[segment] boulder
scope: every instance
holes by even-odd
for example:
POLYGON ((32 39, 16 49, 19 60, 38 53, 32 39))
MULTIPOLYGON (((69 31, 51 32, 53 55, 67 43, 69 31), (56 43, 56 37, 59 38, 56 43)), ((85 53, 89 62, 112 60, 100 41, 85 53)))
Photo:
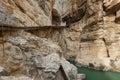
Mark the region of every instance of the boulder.
POLYGON ((85 74, 77 74, 77 80, 84 80, 86 78, 85 74))
POLYGON ((68 79, 69 80, 76 80, 77 78, 77 68, 72 64, 71 64, 63 58, 61 61, 61 66, 62 66, 65 73, 68 79))
POLYGON ((9 72, 6 71, 5 68, 4 68, 0 66, 0 76, 9 76, 10 75, 9 72))

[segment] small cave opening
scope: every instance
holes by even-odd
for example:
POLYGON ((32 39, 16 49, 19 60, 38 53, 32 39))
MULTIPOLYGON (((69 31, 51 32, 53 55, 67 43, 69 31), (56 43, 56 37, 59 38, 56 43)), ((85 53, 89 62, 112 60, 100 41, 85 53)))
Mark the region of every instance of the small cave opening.
POLYGON ((61 17, 57 10, 55 9, 53 9, 52 12, 52 25, 55 26, 60 26, 61 24, 61 17))

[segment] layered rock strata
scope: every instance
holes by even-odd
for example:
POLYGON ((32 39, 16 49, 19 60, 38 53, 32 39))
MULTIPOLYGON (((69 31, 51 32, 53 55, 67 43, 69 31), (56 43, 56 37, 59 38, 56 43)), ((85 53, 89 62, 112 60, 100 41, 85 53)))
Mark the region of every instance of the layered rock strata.
POLYGON ((4 54, 1 54, 0 63, 1 63, 0 66, 4 67, 6 70, 11 76, 7 75, 9 76, 3 74, 4 70, 0 73, 1 77, 1 79, 6 80, 6 79, 11 80, 21 80, 25 79, 32 80, 32 79, 37 80, 61 80, 61 79, 66 80, 64 76, 69 80, 73 79, 77 80, 77 68, 73 65, 68 62, 62 55, 62 51, 60 47, 57 43, 54 42, 49 39, 45 38, 41 38, 24 31, 20 31, 18 30, 17 32, 13 32, 14 34, 4 36, 5 41, 4 44, 4 50, 2 44, 1 45, 1 51, 0 53, 2 53, 4 54), (62 77, 59 79, 56 77, 62 77), (13 35, 16 33, 17 33, 17 35, 13 35), (57 73, 60 72, 62 73, 57 73), (4 60, 4 64, 3 62, 4 60), (66 67, 67 66, 69 67, 66 67), (66 74, 63 74, 64 73, 66 74))
POLYGON ((38 1, 34 0, 16 0, 18 1, 14 0, 0 0, 0 23, 6 25, 10 25, 22 27, 27 26, 46 26, 46 25, 48 26, 49 25, 50 27, 51 23, 51 14, 52 8, 51 1, 49 0, 36 0, 38 1))
POLYGON ((81 37, 80 48, 80 54, 78 54, 77 61, 82 65, 86 66, 91 67, 91 65, 93 65, 92 67, 99 70, 100 69, 106 70, 110 70, 110 69, 119 71, 119 55, 120 57, 119 50, 120 50, 119 45, 119 26, 120 28, 118 13, 119 15, 119 0, 109 0, 111 1, 104 0, 102 3, 102 0, 96 1, 88 0, 88 8, 86 16, 87 16, 86 22, 87 22, 86 26, 84 26, 81 37), (116 67, 114 66, 117 65, 116 67))
MULTIPOLYGON (((3 58, 1 58, 1 64, 4 60, 6 63, 2 65, 11 73, 12 73, 14 76, 15 72, 20 74, 18 75, 22 75, 25 67, 25 71, 27 67, 27 72, 32 75, 37 75, 37 74, 42 75, 42 79, 47 79, 49 76, 51 80, 52 79, 63 75, 58 76, 62 72, 58 69, 60 69, 60 65, 62 65, 61 60, 61 56, 63 56, 67 58, 67 59, 71 59, 71 58, 76 60, 79 66, 83 66, 93 68, 98 70, 102 69, 103 70, 109 70, 120 71, 120 53, 119 55, 120 49, 119 45, 120 43, 120 8, 120 0, 64 0, 37 0, 39 1, 31 0, 17 0, 19 1, 13 0, 0 0, 0 22, 3 26, 3 24, 13 26, 17 29, 13 31, 10 29, 7 31, 3 31, 5 32, 0 31, 1 38, 0 39, 5 41, 3 46, 3 42, 0 46, 0 49, 1 53, 6 53, 0 56, 6 56, 3 58), (22 32, 15 27, 21 26, 25 28, 29 26, 33 27, 38 26, 38 27, 42 26, 45 28, 37 28, 35 29, 31 28, 26 32, 23 30, 22 32), (35 71, 36 67, 39 68, 35 73, 35 74, 31 74, 32 70, 35 71), (37 62, 37 65, 32 65, 37 62), (49 65, 45 63, 50 62, 49 65), (24 57, 24 63, 22 62, 24 57), (48 61, 45 61, 47 57, 48 61), (9 67, 10 64, 13 67, 9 67), (57 67, 53 67, 52 64, 55 66, 57 67), (64 26, 60 25, 64 24, 64 26), (4 34, 4 38, 2 37, 4 34), (56 75, 53 74, 56 73, 56 75), (33 34, 35 35, 30 35, 33 34), (41 54, 43 55, 38 55, 41 54)), ((69 76, 68 71, 66 71, 67 73, 66 77, 67 76, 69 76)))

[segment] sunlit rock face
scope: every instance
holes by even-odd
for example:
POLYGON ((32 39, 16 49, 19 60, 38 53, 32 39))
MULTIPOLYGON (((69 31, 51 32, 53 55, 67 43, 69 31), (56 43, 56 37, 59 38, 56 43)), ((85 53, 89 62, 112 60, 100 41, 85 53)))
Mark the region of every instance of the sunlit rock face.
MULTIPOLYGON (((14 76, 22 75, 25 73, 31 75, 33 79, 35 75, 40 79, 47 80, 50 76, 50 80, 56 79, 56 75, 61 74, 60 67, 62 65, 61 61, 63 57, 76 60, 79 66, 91 67, 98 70, 100 69, 105 70, 109 70, 120 71, 120 35, 120 0, 0 0, 0 25, 10 25, 15 26, 16 30, 11 29, 4 31, 0 31, 0 39, 3 43, 0 42, 0 56, 1 56, 0 61, 0 66, 2 66, 9 72, 14 76), (38 29, 30 28, 26 31, 22 30, 17 30, 17 27, 34 27, 36 26, 41 26, 43 27, 38 29), (41 77, 36 75, 38 74, 43 76, 41 77), (37 73, 35 72, 38 68, 37 73), (31 73, 34 72, 35 74, 31 73)), ((69 73, 68 69, 66 73, 69 73)), ((74 68, 75 71, 77 70, 74 68)), ((59 75, 62 76, 64 75, 59 75)))
POLYGON ((25 31, 19 31, 18 29, 18 33, 17 36, 13 35, 8 36, 8 35, 5 37, 4 50, 2 44, 0 46, 1 51, 0 52, 1 53, 0 58, 0 66, 2 66, 0 70, 0 79, 5 79, 12 80, 10 79, 19 80, 20 77, 20 79, 21 80, 26 79, 28 75, 30 77, 28 77, 29 79, 27 80, 35 79, 40 80, 61 80, 59 79, 55 79, 59 76, 65 80, 64 77, 64 75, 57 72, 62 72, 62 74, 64 69, 64 72, 69 79, 72 74, 75 79, 77 78, 77 68, 73 65, 68 62, 62 55, 63 55, 61 48, 58 44, 58 43, 52 41, 52 40, 45 38, 41 38, 35 35, 32 35, 32 34, 25 31), (24 76, 23 79, 21 79, 22 76, 24 76), (63 69, 61 71, 61 66, 63 69), (13 76, 8 76, 11 75, 13 76), (67 66, 69 67, 66 67, 67 66))
POLYGON ((65 14, 66 14, 66 12, 70 10, 72 4, 72 0, 55 0, 55 3, 53 7, 54 9, 58 10, 58 12, 61 16, 65 14))
MULTIPOLYGON (((64 13, 69 10, 71 11, 71 8, 69 8, 71 5, 73 3, 67 0, 16 0, 0 0, 0 24, 3 25, 1 28, 0 29, 4 29, 5 27, 5 31, 1 31, 0 42, 1 40, 0 47, 0 66, 4 67, 10 74, 11 76, 6 77, 6 76, 1 77, 0 75, 0 79, 7 79, 9 80, 10 78, 19 80, 20 77, 24 75, 24 80, 28 76, 29 80, 33 79, 34 80, 36 79, 41 80, 56 80, 57 76, 61 76, 62 77, 67 76, 68 79, 72 77, 72 78, 77 79, 77 68, 73 65, 68 62, 64 57, 74 57, 79 51, 80 32, 82 28, 76 24, 72 25, 71 24, 71 28, 67 28, 65 25, 61 28, 63 13, 64 13), (18 27, 25 27, 19 29, 24 29, 19 31, 18 27), (33 28, 34 27, 36 27, 37 25, 37 27, 42 26, 42 28, 33 28), (66 74, 65 75, 58 73, 59 71, 60 72, 64 73, 66 74), (28 30, 24 30, 29 28, 25 28, 26 27, 32 27, 28 30), (66 8, 65 11, 62 12, 63 8, 66 8), (60 70, 62 66, 63 70, 60 70), (65 4, 62 6, 63 2, 65 4), (5 25, 7 25, 7 28, 6 27, 5 25), (9 27, 10 26, 10 29, 8 29, 9 27), (53 26, 54 28, 50 27, 53 26), (57 72, 58 75, 56 75, 57 72), (60 1, 61 3, 58 2, 60 1)), ((80 80, 80 75, 79 78, 80 80)))
POLYGON ((110 69, 114 70, 119 71, 119 65, 120 67, 119 63, 118 63, 120 54, 119 53, 120 49, 119 44, 120 44, 119 39, 120 35, 119 34, 119 30, 120 26, 119 21, 119 9, 120 3, 119 5, 119 0, 104 0, 102 3, 102 0, 100 1, 92 0, 88 0, 87 3, 88 6, 87 11, 88 13, 84 16, 86 16, 86 21, 85 19, 86 24, 82 30, 81 37, 80 48, 80 52, 77 57, 77 59, 76 59, 81 66, 84 66, 91 67, 91 64, 93 64, 95 69, 109 70, 110 69), (116 66, 116 62, 118 65, 118 66, 116 66))
MULTIPOLYGON (((69 58, 73 58, 77 60, 80 64, 85 66, 89 66, 89 63, 93 63, 97 70, 100 66, 104 66, 104 68, 102 69, 106 70, 115 68, 115 67, 110 64, 112 64, 117 65, 115 64, 119 62, 119 53, 120 49, 118 44, 120 44, 119 39, 119 29, 120 25, 119 14, 119 0, 111 0, 107 1, 107 0, 102 1, 92 0, 81 0, 83 1, 77 0, 79 4, 80 3, 82 4, 80 5, 77 4, 77 8, 81 11, 79 12, 84 14, 85 15, 77 14, 78 10, 71 5, 76 3, 74 2, 73 4, 72 1, 63 1, 56 0, 54 5, 53 8, 54 9, 56 10, 59 15, 61 15, 62 20, 66 22, 69 27, 67 28, 52 30, 52 32, 53 32, 51 36, 48 35, 53 41, 58 42, 62 49, 65 57, 69 59, 69 58), (64 10, 62 12, 62 6, 60 7, 59 7, 62 3, 63 2, 63 8, 64 10), (62 14, 63 13, 65 13, 65 14, 63 17, 62 14), (65 5, 67 5, 68 6, 64 8, 65 5), (68 13, 66 13, 64 12, 68 12, 66 11, 69 10, 68 13), (75 10, 75 14, 74 12, 75 10), (77 55, 77 59, 76 57, 77 55)), ((118 70, 118 66, 116 66, 116 70, 117 68, 118 70)))
POLYGON ((40 26, 51 25, 51 9, 52 11, 51 1, 49 0, 36 0, 38 1, 34 0, 0 0, 0 23, 7 25, 21 26, 25 27, 23 26, 40 26))

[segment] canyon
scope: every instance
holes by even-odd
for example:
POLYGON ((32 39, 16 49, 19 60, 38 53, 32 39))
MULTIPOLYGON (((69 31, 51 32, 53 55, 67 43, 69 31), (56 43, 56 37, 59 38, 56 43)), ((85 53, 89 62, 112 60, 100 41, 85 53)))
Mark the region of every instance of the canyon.
POLYGON ((0 65, 1 67, 0 71, 4 69, 3 73, 0 72, 0 80, 28 80, 68 80, 81 80, 85 78, 84 74, 77 74, 77 68, 66 60, 73 60, 77 63, 75 65, 81 67, 86 67, 98 70, 108 71, 109 70, 113 71, 120 72, 120 14, 120 0, 0 0, 0 65))

